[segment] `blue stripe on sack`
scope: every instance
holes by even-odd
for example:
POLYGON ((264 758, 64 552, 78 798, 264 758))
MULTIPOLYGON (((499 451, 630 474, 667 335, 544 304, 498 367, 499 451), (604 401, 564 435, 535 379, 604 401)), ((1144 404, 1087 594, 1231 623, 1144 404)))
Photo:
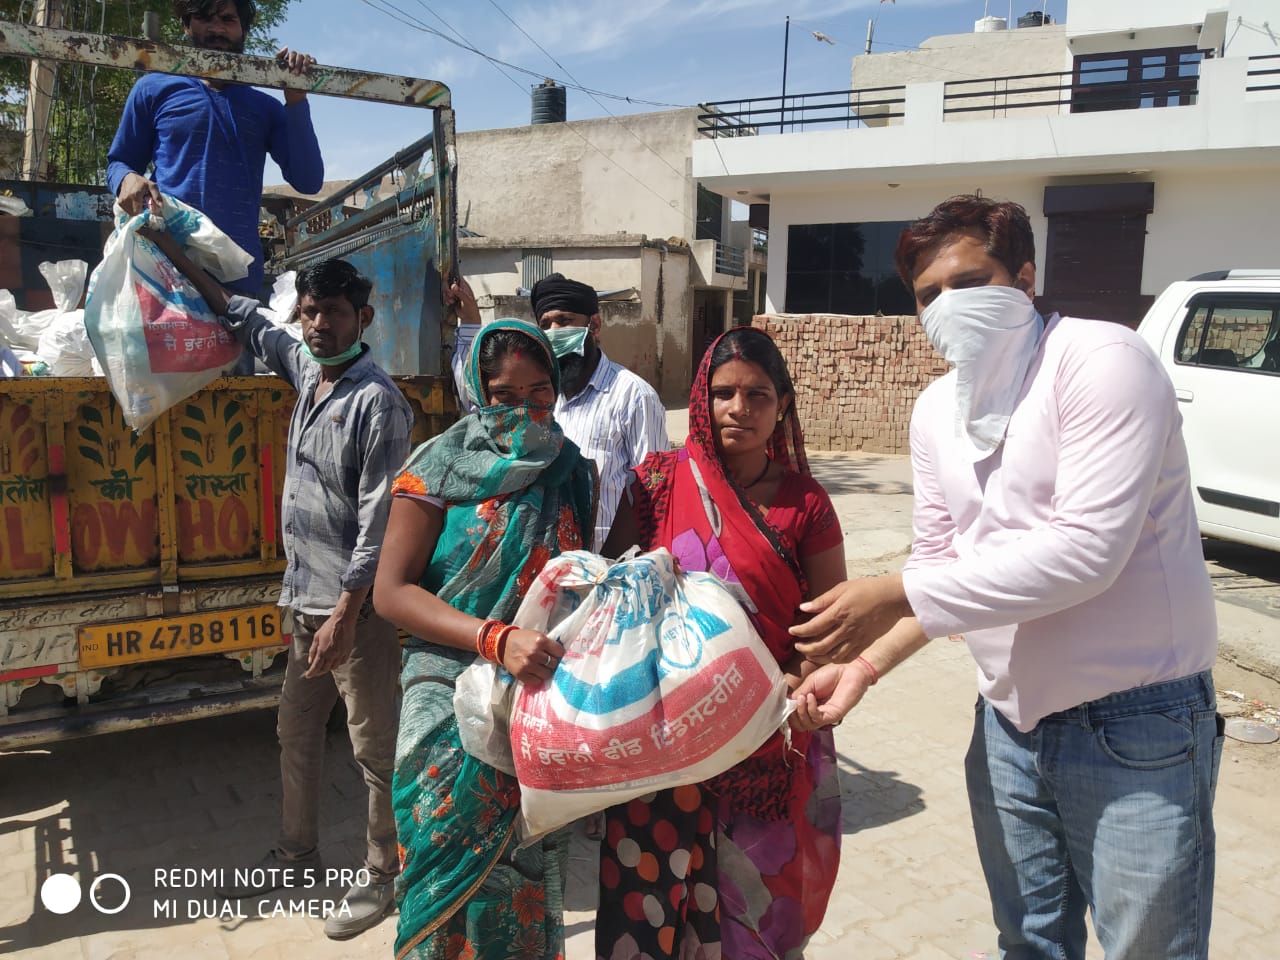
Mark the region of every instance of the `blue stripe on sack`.
POLYGON ((661 682, 674 672, 695 670, 700 666, 705 642, 730 630, 730 624, 705 609, 690 607, 681 615, 670 609, 664 619, 664 625, 674 619, 681 624, 686 638, 696 640, 696 646, 688 645, 690 656, 688 662, 678 662, 663 652, 674 652, 671 647, 685 638, 664 637, 664 650, 650 649, 644 659, 619 673, 604 683, 591 683, 574 676, 571 670, 557 670, 553 678, 555 688, 569 705, 580 712, 598 716, 633 707, 658 697, 661 682))
POLYGON ((659 650, 651 649, 642 660, 601 684, 588 683, 574 676, 567 670, 557 670, 553 678, 556 689, 569 705, 580 712, 596 715, 607 714, 656 697, 661 679, 669 672, 661 666, 659 650))

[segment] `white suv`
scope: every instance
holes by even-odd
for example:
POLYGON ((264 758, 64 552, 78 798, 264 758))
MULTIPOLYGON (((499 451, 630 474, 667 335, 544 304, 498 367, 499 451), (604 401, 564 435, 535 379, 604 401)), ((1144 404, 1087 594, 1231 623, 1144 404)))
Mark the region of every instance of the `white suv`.
POLYGON ((1137 331, 1151 345, 1172 380, 1181 411, 1201 534, 1280 551, 1280 271, 1276 270, 1232 270, 1205 274, 1172 284, 1155 300, 1137 331))

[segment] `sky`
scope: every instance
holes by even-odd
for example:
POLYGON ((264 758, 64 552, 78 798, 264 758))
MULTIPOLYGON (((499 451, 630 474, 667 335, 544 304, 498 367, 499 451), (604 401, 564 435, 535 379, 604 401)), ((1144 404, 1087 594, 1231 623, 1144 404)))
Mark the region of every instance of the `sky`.
MULTIPOLYGON (((287 22, 274 32, 278 42, 315 56, 320 63, 439 80, 451 87, 458 131, 527 125, 530 118, 530 88, 546 77, 626 99, 613 99, 569 87, 566 108, 570 120, 616 116, 708 102, 780 95, 787 16, 791 16, 786 82, 788 94, 849 89, 852 57, 864 52, 869 21, 875 20, 872 53, 913 49, 930 36, 970 32, 983 13, 1014 18, 1044 8, 1056 23, 1065 19, 1067 0, 895 0, 467 0, 293 0, 287 22), (477 54, 450 43, 429 31, 437 31, 534 74, 498 68, 477 54), (835 43, 813 37, 816 30, 835 43)), ((326 161, 326 180, 353 178, 430 130, 429 115, 416 109, 311 96, 313 119, 326 161)), ((268 165, 266 183, 280 183, 278 172, 268 165)))

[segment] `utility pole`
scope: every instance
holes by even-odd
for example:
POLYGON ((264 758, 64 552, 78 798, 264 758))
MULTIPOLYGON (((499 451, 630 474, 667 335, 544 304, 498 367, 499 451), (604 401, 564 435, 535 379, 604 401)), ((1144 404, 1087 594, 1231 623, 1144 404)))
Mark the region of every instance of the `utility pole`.
MULTIPOLYGON (((56 79, 57 65, 47 60, 33 59, 30 67, 25 116, 23 161, 21 179, 37 180, 46 178, 48 164, 48 127, 52 101, 52 90, 56 79)), ((40 27, 61 26, 61 0, 37 0, 33 22, 40 27)))
POLYGON ((874 19, 869 19, 867 30, 865 52, 868 56, 872 51, 874 24, 874 19))
POLYGON ((780 118, 779 133, 784 132, 786 101, 786 84, 788 64, 790 16, 787 16, 784 37, 784 56, 782 78, 782 92, 780 108, 780 118))

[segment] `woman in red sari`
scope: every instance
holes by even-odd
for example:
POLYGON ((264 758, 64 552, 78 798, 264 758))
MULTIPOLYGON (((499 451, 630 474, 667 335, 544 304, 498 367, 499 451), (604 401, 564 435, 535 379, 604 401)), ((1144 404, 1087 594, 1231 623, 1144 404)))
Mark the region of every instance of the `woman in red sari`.
MULTIPOLYGON (((805 685, 826 690, 825 705, 804 696, 788 747, 779 733, 747 760, 709 782, 660 792, 607 810, 600 862, 600 904, 596 928, 597 958, 798 958, 823 919, 840 858, 841 806, 833 736, 829 724, 840 719, 854 698, 831 695, 850 665, 838 665, 830 683, 805 685)), ((713 572, 737 595, 794 688, 816 668, 798 655, 788 629, 799 618, 798 605, 846 578, 842 533, 829 497, 809 473, 786 363, 767 333, 745 326, 721 335, 704 356, 690 396, 690 432, 683 449, 652 454, 637 468, 603 552, 615 557, 632 545, 669 548, 684 569, 713 572)))

